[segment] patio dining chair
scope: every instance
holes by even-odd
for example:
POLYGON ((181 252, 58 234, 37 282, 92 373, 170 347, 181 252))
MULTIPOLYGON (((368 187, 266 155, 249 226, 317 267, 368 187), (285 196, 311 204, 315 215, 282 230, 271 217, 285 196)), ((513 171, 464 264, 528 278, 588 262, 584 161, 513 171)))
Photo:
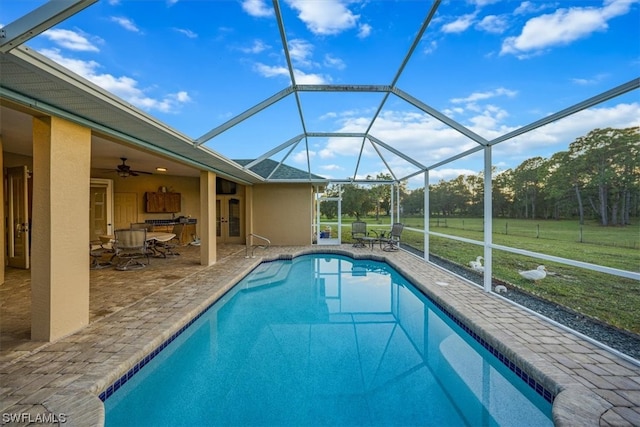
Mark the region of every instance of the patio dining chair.
POLYGON ((90 251, 91 263, 90 268, 95 270, 109 267, 112 265, 110 261, 103 260, 105 255, 113 255, 114 251, 110 241, 108 239, 106 242, 101 240, 94 240, 90 242, 90 251))
POLYGON ((398 251, 399 247, 401 236, 404 226, 402 223, 393 223, 391 230, 384 238, 379 238, 380 246, 382 250, 387 251, 398 251))
POLYGON ((116 265, 116 269, 121 271, 130 270, 135 270, 143 268, 149 263, 149 251, 147 245, 147 229, 120 229, 115 231, 115 238, 113 243, 114 253, 112 260, 116 265), (140 260, 144 258, 148 259, 146 264, 140 260))
POLYGON ((175 252, 175 248, 180 244, 182 235, 185 225, 184 223, 178 223, 173 226, 171 233, 176 235, 170 240, 166 241, 156 241, 154 245, 158 248, 158 252, 162 254, 161 256, 165 258, 168 256, 176 256, 181 255, 177 252, 175 252))
POLYGON ((378 239, 377 233, 374 231, 367 231, 367 226, 366 222, 362 221, 356 221, 352 223, 351 236, 353 247, 358 247, 362 248, 369 244, 372 246, 378 239), (376 234, 375 237, 368 234, 372 233, 376 234))

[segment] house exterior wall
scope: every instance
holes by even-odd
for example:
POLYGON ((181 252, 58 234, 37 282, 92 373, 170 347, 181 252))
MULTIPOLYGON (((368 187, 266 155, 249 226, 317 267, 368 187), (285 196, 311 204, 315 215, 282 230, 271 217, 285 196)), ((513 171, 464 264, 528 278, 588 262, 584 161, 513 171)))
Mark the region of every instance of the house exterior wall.
POLYGON ((312 211, 312 186, 308 184, 259 184, 252 187, 252 223, 249 227, 250 231, 269 239, 273 245, 310 245, 312 241, 312 229, 311 225, 312 211))
POLYGON ((92 178, 105 178, 114 180, 114 193, 124 192, 127 193, 134 193, 137 195, 138 215, 137 222, 142 222, 153 219, 172 219, 172 213, 147 213, 145 203, 145 192, 157 192, 161 186, 167 187, 168 191, 181 194, 181 211, 173 215, 177 216, 190 216, 199 220, 196 226, 197 233, 200 233, 199 225, 200 223, 200 178, 196 177, 183 177, 157 174, 149 175, 141 175, 134 177, 121 178, 115 173, 99 171, 92 171, 92 178))

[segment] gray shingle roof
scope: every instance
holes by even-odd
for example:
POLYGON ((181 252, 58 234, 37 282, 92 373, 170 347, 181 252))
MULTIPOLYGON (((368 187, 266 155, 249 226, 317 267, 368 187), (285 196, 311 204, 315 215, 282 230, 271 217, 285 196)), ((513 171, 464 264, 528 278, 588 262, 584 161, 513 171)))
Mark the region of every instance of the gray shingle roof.
MULTIPOLYGON (((266 179, 272 172, 275 168, 275 173, 269 178, 272 180, 290 180, 295 181, 306 180, 325 180, 326 178, 318 175, 312 174, 306 171, 283 164, 279 165, 279 163, 270 159, 266 159, 250 168, 251 171, 266 179)), ((254 161, 250 159, 242 159, 238 160, 233 160, 237 163, 244 166, 254 161)))

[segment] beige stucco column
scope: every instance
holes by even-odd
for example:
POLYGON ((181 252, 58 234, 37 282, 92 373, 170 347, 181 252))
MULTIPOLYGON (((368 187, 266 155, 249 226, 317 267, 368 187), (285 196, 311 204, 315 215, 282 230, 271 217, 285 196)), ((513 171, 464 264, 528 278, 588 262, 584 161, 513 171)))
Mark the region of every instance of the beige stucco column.
POLYGON ((91 130, 55 117, 33 118, 33 182, 32 269, 31 277, 32 309, 31 340, 52 341, 86 326, 89 321, 89 203, 91 148, 91 130))
POLYGON ((202 171, 200 175, 200 235, 201 243, 200 247, 201 259, 201 265, 212 265, 217 261, 216 244, 217 246, 216 233, 216 174, 208 171, 202 171))
MULTIPOLYGON (((4 283, 5 279, 5 249, 6 245, 5 236, 5 224, 4 217, 5 219, 4 203, 0 203, 0 216, 3 220, 0 221, 0 236, 3 236, 0 240, 2 243, 0 246, 0 284, 4 283)), ((4 171, 4 166, 3 143, 2 136, 0 133, 0 171, 4 171)), ((0 185, 0 200, 4 200, 4 185, 0 185)))

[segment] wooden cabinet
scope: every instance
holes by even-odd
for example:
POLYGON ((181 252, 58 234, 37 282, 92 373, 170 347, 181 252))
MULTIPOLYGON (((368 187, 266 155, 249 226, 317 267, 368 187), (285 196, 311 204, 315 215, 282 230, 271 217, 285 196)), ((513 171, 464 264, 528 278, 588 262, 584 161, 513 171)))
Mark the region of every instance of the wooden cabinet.
POLYGON ((187 244, 193 241, 196 236, 196 228, 195 224, 185 224, 182 234, 180 237, 180 240, 181 244, 187 244))
POLYGON ((145 192, 146 202, 146 212, 151 213, 176 213, 181 211, 181 194, 177 193, 145 192))

